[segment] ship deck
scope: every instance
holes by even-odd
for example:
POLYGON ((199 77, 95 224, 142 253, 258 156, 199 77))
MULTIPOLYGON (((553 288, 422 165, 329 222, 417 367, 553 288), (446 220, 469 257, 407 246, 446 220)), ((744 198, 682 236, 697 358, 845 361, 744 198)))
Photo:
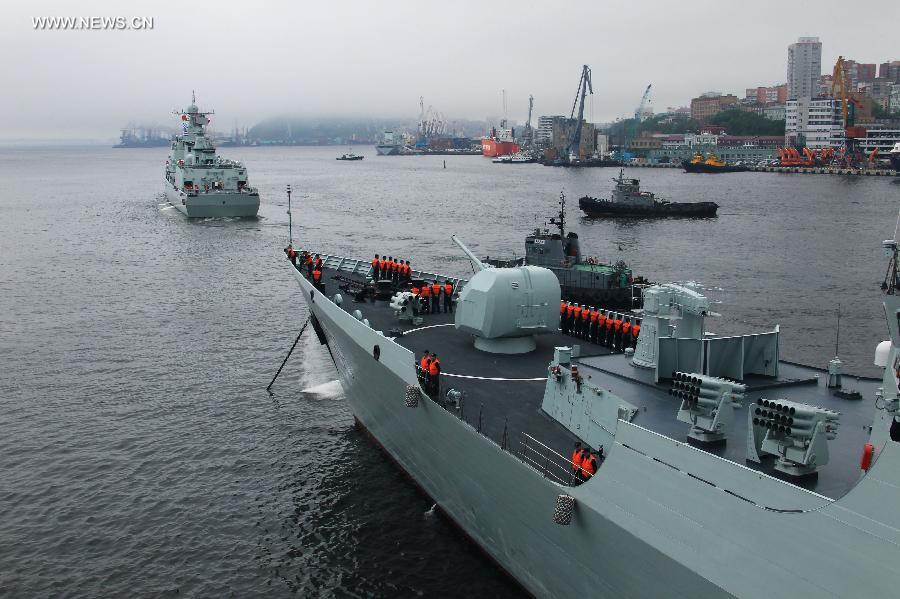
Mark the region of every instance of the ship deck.
MULTIPOLYGON (((685 441, 690 426, 675 419, 681 402, 668 394, 670 382, 653 383, 651 371, 631 365, 630 357, 558 332, 537 336, 537 349, 525 355, 502 355, 482 352, 474 347, 472 336, 454 328, 452 314, 424 314, 422 325, 400 321, 385 300, 356 302, 351 295, 342 291, 342 308, 349 312, 359 309, 372 326, 414 353, 418 361, 425 349, 437 354, 441 363, 441 397, 451 388, 463 392, 462 407, 446 407, 504 447, 516 453, 526 434, 563 456, 568 456, 578 438, 541 410, 548 367, 555 347, 580 345, 580 357, 572 359, 584 378, 638 407, 633 423, 679 441, 685 441)), ((736 409, 725 443, 696 445, 701 449, 741 465, 782 479, 835 500, 848 491, 860 478, 859 460, 873 421, 872 400, 881 380, 844 376, 844 388, 861 392, 862 400, 841 399, 826 388, 826 370, 782 361, 777 378, 752 376, 743 381, 747 386, 743 408, 736 409), (747 460, 747 407, 759 398, 785 399, 827 408, 841 413, 839 434, 828 443, 830 460, 816 475, 793 479, 775 471, 773 458, 764 458, 762 465, 747 460)), ((323 271, 324 291, 330 298, 349 281, 365 282, 365 273, 328 267, 336 260, 330 256, 323 271)))

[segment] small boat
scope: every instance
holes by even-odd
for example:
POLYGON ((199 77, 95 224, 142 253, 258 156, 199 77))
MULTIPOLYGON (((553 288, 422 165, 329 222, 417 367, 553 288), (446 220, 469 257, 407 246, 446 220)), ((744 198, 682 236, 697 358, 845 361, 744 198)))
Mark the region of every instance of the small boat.
POLYGON ((730 164, 718 158, 714 153, 710 152, 705 159, 701 153, 697 152, 690 161, 686 160, 682 161, 682 166, 686 172, 697 173, 716 173, 743 172, 749 170, 747 166, 736 164, 730 164))
POLYGON ((523 153, 515 153, 517 154, 499 156, 492 159, 492 163, 505 164, 523 164, 532 163, 536 161, 535 159, 528 155, 523 153))
POLYGON ((639 178, 624 178, 624 169, 620 169, 619 178, 614 178, 615 186, 610 199, 601 199, 585 196, 579 199, 579 207, 590 217, 668 217, 672 216, 711 217, 716 215, 718 204, 711 202, 678 203, 658 198, 651 192, 641 191, 639 178))
POLYGON ((362 155, 358 155, 352 152, 352 146, 348 147, 348 152, 339 157, 336 158, 336 160, 345 161, 356 161, 361 160, 365 157, 362 155))

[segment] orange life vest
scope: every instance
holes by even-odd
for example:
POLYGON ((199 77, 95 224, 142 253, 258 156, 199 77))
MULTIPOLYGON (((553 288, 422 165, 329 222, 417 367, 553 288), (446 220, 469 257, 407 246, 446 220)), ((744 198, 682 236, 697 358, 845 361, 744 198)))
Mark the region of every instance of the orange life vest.
POLYGON ((312 264, 313 260, 312 256, 310 255, 308 255, 306 259, 305 264, 312 264))
POLYGON ((593 309, 590 313, 590 320, 592 323, 596 323, 599 317, 599 312, 593 309))
POLYGON ((319 282, 323 273, 319 270, 317 269, 313 271, 313 278, 315 282, 319 282))
POLYGON ((579 448, 573 451, 571 459, 572 467, 573 472, 578 472, 582 466, 582 462, 584 457, 585 450, 583 448, 579 448))
POLYGON ((316 265, 315 263, 316 268, 321 269, 323 263, 320 257, 316 259, 316 265))
POLYGON ((578 306, 574 308, 574 317, 576 320, 580 318, 582 310, 580 306, 578 306))
POLYGON ((392 272, 397 272, 398 268, 398 263, 395 261, 394 260, 391 264, 391 268, 390 266, 392 272))
POLYGON ((431 360, 429 364, 428 371, 431 376, 437 376, 440 371, 440 364, 439 360, 435 359, 436 360, 431 360))
POLYGON ((631 330, 633 335, 636 339, 639 335, 640 329, 640 325, 636 324, 634 325, 633 325, 631 330))
POLYGON ((378 260, 379 266, 379 270, 383 271, 385 270, 386 262, 384 259, 380 259, 378 260))
POLYGON ((449 297, 452 296, 453 291, 453 287, 451 283, 446 283, 443 288, 444 290, 445 295, 449 297))
POLYGON ((609 316, 611 317, 607 317, 606 324, 607 329, 612 329, 614 325, 614 321, 613 317, 609 316))
POLYGON ((404 275, 409 275, 411 271, 411 267, 407 264, 403 264, 402 267, 402 271, 404 275))
POLYGON ((606 321, 606 317, 603 313, 599 313, 598 318, 598 322, 601 327, 605 325, 606 321))
POLYGON ((431 360, 429 356, 423 356, 423 357, 420 362, 420 366, 423 371, 427 372, 429 368, 429 364, 431 360))
POLYGON ((585 478, 589 478, 596 473, 596 456, 591 455, 582 459, 581 465, 582 473, 585 478))
POLYGON ((629 333, 631 328, 631 324, 627 322, 623 323, 622 328, 623 335, 628 335, 629 333))
POLYGON ((573 315, 574 311, 574 306, 571 304, 570 303, 567 307, 566 312, 567 312, 567 316, 571 317, 573 315))
POLYGON ((377 259, 373 259, 371 263, 374 270, 375 269, 379 269, 379 260, 377 259))
POLYGON ((411 292, 415 295, 419 295, 420 291, 421 290, 417 287, 413 287, 411 290, 411 292))
POLYGON ((622 325, 622 320, 617 318, 614 322, 614 327, 616 332, 617 332, 621 331, 622 325))
POLYGON ((582 315, 581 316, 583 321, 587 321, 589 319, 590 311, 586 308, 585 307, 582 311, 582 315))
POLYGON ((561 302, 560 307, 560 313, 561 315, 566 313, 567 309, 567 305, 566 302, 561 302))
POLYGON ((441 286, 439 284, 435 283, 431 285, 431 290, 432 294, 436 297, 440 295, 441 286))
POLYGON ((422 286, 421 293, 421 297, 426 297, 424 298, 430 297, 431 293, 431 289, 427 284, 422 286))

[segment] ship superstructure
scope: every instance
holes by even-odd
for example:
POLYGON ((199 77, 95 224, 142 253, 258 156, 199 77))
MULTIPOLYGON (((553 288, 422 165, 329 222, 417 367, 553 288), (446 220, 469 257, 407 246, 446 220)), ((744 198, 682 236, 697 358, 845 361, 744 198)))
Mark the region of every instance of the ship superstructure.
POLYGON ((404 152, 405 146, 404 139, 402 133, 391 131, 384 131, 381 143, 377 144, 376 147, 377 154, 387 156, 399 155, 404 152))
POLYGON ((372 283, 370 262, 323 254, 324 278, 316 285, 285 261, 299 284, 320 342, 327 345, 355 420, 473 541, 536 597, 889 597, 900 584, 900 396, 900 312, 897 241, 883 243, 890 258, 884 304, 891 339, 878 344, 874 363, 884 369, 882 380, 846 376, 837 357, 824 370, 781 360, 779 326, 739 336, 718 336, 707 330, 706 321, 714 316, 700 286, 670 283, 645 289, 642 328, 633 352, 613 353, 592 342, 560 334, 557 312, 561 290, 548 270, 534 266, 491 268, 466 250, 475 272, 469 281, 414 270, 411 285, 450 280, 457 296, 455 314, 411 314, 407 297, 355 302, 372 283), (580 485, 568 457, 577 441, 602 456, 598 472, 580 485), (438 387, 424 384, 415 364, 425 348, 440 355, 442 366, 438 387))
POLYGON ((200 111, 193 94, 191 105, 184 110, 174 112, 181 118, 182 134, 175 137, 171 144, 171 151, 165 165, 166 197, 169 202, 188 217, 256 217, 260 203, 258 190, 249 185, 246 167, 243 163, 218 156, 212 140, 207 137, 206 130, 212 111, 200 111))

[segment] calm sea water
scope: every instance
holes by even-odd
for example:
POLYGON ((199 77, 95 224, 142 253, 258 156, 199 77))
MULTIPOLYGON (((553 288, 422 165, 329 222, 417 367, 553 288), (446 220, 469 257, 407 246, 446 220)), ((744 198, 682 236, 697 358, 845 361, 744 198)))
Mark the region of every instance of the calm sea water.
POLYGON ((278 260, 287 241, 286 184, 294 186, 294 241, 323 251, 366 258, 375 252, 397 255, 430 270, 464 275, 469 267, 448 236, 456 232, 481 255, 523 252, 523 236, 553 213, 560 190, 570 198, 570 228, 580 234, 583 251, 606 260, 624 259, 650 280, 700 281, 724 316, 709 323, 715 333, 762 331, 781 324, 783 358, 823 366, 834 354, 836 306, 842 308, 840 353, 850 371, 871 375, 874 345, 886 336, 878 289, 886 267, 879 243, 893 235, 900 197, 897 180, 744 173, 718 176, 687 175, 675 170, 634 170, 646 189, 676 201, 713 200, 721 205, 719 216, 711 220, 589 221, 578 217, 577 197, 609 193, 614 169, 563 170, 531 165, 495 165, 479 157, 377 157, 371 148, 360 163, 337 163, 338 148, 225 148, 222 154, 244 160, 263 197, 259 220, 189 220, 165 205, 160 193, 166 151, 44 147, 0 150, 0 595, 97 595, 516 596, 521 592, 442 518, 429 514, 430 504, 353 425, 330 361, 312 335, 304 336, 270 395, 264 390, 305 319, 306 307, 278 260))

